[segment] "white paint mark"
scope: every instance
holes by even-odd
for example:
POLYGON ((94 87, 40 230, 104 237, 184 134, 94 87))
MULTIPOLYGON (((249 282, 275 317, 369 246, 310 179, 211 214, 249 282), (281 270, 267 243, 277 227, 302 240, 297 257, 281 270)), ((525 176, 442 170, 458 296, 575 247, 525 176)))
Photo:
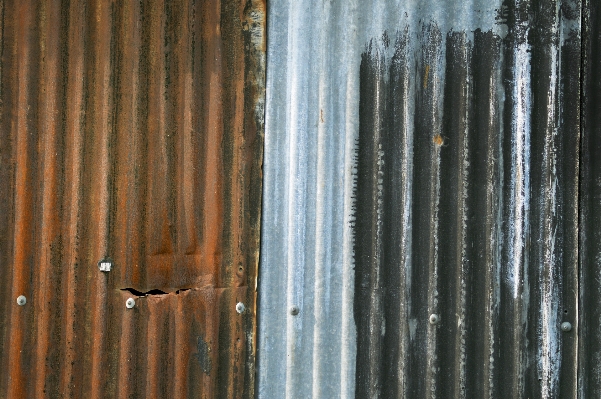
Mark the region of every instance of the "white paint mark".
POLYGON ((510 229, 512 236, 509 244, 512 263, 512 267, 508 272, 508 277, 513 288, 513 297, 517 300, 523 281, 522 271, 524 266, 524 245, 528 231, 529 221, 530 185, 530 115, 531 105, 530 78, 531 60, 530 45, 525 41, 517 46, 514 53, 515 61, 515 75, 513 92, 514 108, 513 136, 512 157, 513 163, 512 168, 511 201, 512 217, 509 222, 513 224, 510 229))
POLYGON ((104 262, 100 262, 99 267, 100 271, 104 272, 108 272, 111 271, 112 264, 111 262, 103 261, 104 262))
POLYGON ((410 340, 413 341, 414 339, 416 334, 417 324, 417 320, 413 318, 411 319, 409 319, 408 326, 409 324, 410 340))

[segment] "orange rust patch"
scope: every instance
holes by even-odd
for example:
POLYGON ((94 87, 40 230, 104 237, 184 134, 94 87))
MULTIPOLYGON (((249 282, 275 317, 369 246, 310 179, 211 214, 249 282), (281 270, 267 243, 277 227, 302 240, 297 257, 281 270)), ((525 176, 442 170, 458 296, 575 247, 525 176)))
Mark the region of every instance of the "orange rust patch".
POLYGON ((433 138, 433 142, 438 146, 442 146, 444 143, 444 139, 440 134, 436 134, 433 138))

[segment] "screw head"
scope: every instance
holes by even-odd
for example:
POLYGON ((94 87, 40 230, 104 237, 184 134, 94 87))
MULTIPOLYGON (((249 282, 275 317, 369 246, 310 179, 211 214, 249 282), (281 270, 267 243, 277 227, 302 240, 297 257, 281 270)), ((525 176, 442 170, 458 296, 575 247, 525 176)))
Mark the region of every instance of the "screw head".
POLYGON ((436 314, 431 314, 429 318, 429 320, 430 324, 434 325, 439 323, 440 319, 438 315, 436 314))
POLYGON ((17 303, 19 306, 23 306, 25 305, 27 301, 25 296, 24 295, 20 295, 17 299, 17 303))
POLYGON ((296 306, 291 306, 290 309, 290 314, 294 316, 298 315, 299 313, 299 308, 296 306))
POLYGON ((561 325, 561 330, 565 332, 568 332, 572 330, 572 326, 571 323, 567 322, 563 322, 561 325))
POLYGON ((245 311, 245 305, 241 302, 240 302, 236 304, 236 309, 237 313, 241 314, 242 313, 245 311))
POLYGON ((128 298, 126 302, 126 308, 130 309, 134 307, 135 305, 135 300, 132 298, 128 298))

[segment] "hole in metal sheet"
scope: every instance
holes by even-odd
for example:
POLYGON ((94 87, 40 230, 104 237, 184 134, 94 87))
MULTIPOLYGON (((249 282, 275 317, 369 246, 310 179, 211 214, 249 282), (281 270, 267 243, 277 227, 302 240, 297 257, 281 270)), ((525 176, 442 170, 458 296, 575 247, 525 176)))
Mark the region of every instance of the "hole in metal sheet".
POLYGON ((134 295, 138 296, 159 295, 163 295, 168 293, 158 289, 153 289, 146 292, 139 291, 133 288, 125 288, 120 290, 125 291, 126 291, 134 295))
MULTIPOLYGON (((124 288, 120 290, 122 291, 126 291, 130 293, 139 297, 157 295, 165 295, 171 293, 158 289, 152 289, 148 291, 145 292, 137 290, 135 288, 127 287, 129 288, 124 288)), ((193 289, 191 288, 182 288, 175 291, 176 295, 181 293, 193 289)))

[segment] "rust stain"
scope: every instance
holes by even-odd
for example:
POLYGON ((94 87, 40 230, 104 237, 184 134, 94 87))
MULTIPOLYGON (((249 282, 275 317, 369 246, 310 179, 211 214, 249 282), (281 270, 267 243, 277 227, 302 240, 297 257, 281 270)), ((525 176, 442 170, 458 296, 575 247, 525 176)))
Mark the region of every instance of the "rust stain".
POLYGON ((430 69, 430 65, 426 65, 425 68, 424 76, 423 81, 423 88, 426 89, 428 85, 429 73, 430 69))
MULTIPOLYGON (((57 82, 59 63, 59 30, 54 28, 59 25, 60 17, 57 7, 50 2, 42 5, 40 10, 44 17, 40 27, 42 40, 40 57, 44 61, 39 65, 42 70, 39 89, 39 119, 42 130, 39 137, 43 166, 41 173, 43 177, 42 187, 41 243, 37 264, 42 265, 34 276, 34 285, 41 287, 52 287, 55 276, 54 270, 60 268, 61 244, 60 232, 58 200, 57 195, 60 175, 58 171, 64 149, 57 140, 58 132, 57 108, 61 105, 58 97, 57 82)), ((36 330, 35 371, 35 395, 40 397, 44 394, 46 380, 40 377, 50 374, 48 369, 58 360, 55 348, 50 348, 50 334, 55 332, 55 328, 49 328, 50 318, 57 315, 56 310, 58 305, 55 291, 44 289, 37 292, 34 305, 38 310, 36 330)))
POLYGON ((437 134, 433 136, 433 141, 435 145, 439 146, 443 146, 445 142, 444 137, 439 134, 437 134))
POLYGON ((265 39, 265 0, 103 2, 11 1, 0 3, 3 12, 0 107, 0 141, 7 144, 0 149, 0 192, 1 198, 0 257, 9 267, 0 271, 0 295, 4 296, 0 310, 0 369, 0 397, 254 397, 255 288, 258 262, 263 126, 265 39), (101 272, 96 263, 106 257, 114 260, 111 272, 101 272), (28 297, 25 307, 15 304, 19 294, 28 297), (137 306, 127 310, 125 302, 132 295, 137 306), (245 303, 245 313, 236 313, 237 302, 245 303))
POLYGON ((6 4, 7 12, 13 12, 17 21, 12 27, 14 31, 7 34, 3 39, 7 41, 12 39, 16 54, 14 69, 8 71, 3 67, 3 75, 10 74, 14 79, 12 88, 15 92, 16 98, 12 111, 11 132, 3 131, 15 142, 16 152, 15 156, 21 160, 15 168, 15 189, 13 253, 13 272, 11 296, 5 300, 12 304, 9 325, 5 333, 4 342, 10 336, 10 344, 3 344, 4 350, 9 352, 3 362, 9 375, 6 397, 26 397, 28 390, 25 371, 30 365, 29 357, 25 359, 21 358, 23 347, 31 347, 31 339, 24 333, 30 329, 28 323, 31 319, 31 306, 15 307, 15 298, 21 294, 31 298, 30 277, 30 259, 33 254, 31 243, 33 239, 32 229, 28 227, 33 225, 34 201, 29 188, 33 185, 36 160, 30 122, 30 88, 31 82, 26 78, 33 52, 31 27, 33 23, 32 6, 28 1, 14 3, 12 9, 6 4))

